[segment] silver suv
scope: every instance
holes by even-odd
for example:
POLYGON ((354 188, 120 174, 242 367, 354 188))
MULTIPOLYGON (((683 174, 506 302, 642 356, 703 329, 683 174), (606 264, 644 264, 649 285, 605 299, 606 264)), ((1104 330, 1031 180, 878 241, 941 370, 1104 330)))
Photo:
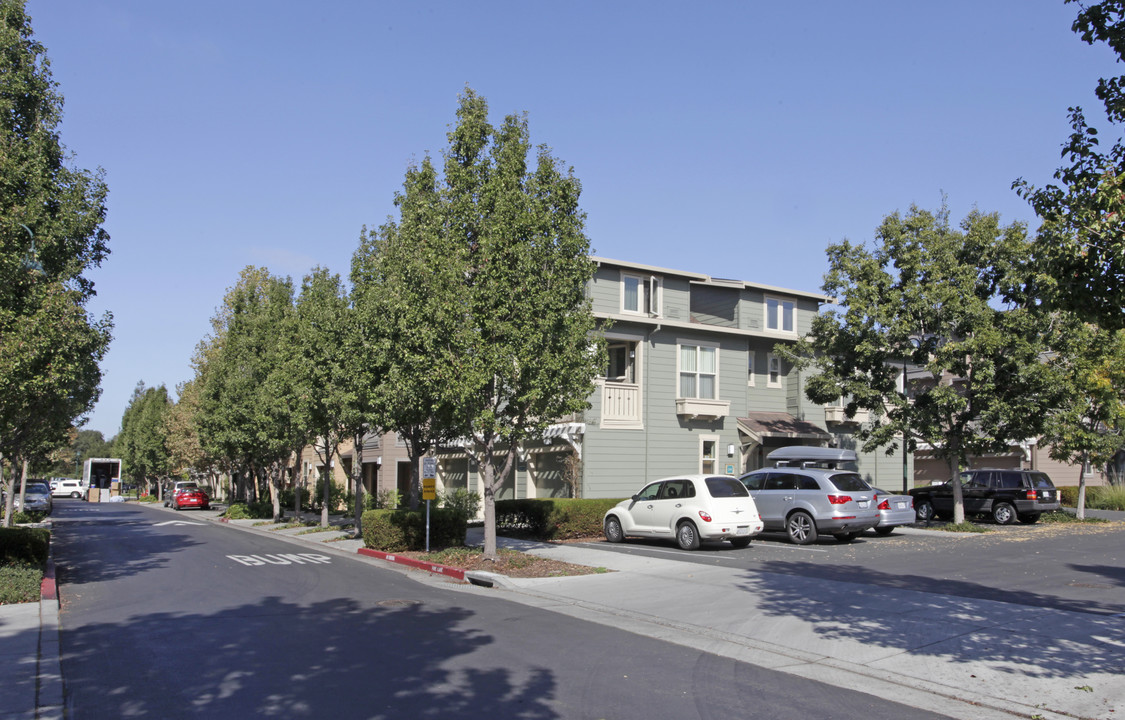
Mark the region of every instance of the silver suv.
POLYGON ((775 466, 757 470, 739 477, 754 499, 766 531, 785 531, 792 542, 801 545, 814 543, 820 534, 832 534, 839 542, 850 542, 862 532, 876 526, 880 519, 876 492, 855 471, 838 468, 845 463, 854 463, 857 457, 853 451, 804 446, 790 446, 773 451, 766 458, 775 466))

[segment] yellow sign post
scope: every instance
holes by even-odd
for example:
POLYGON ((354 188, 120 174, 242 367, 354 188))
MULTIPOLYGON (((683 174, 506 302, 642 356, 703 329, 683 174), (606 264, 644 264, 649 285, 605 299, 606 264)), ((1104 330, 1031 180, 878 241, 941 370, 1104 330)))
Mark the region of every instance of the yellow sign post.
POLYGON ((422 499, 426 501, 426 534, 425 541, 427 553, 430 549, 430 501, 437 499, 436 492, 436 458, 432 457, 424 457, 422 460, 423 471, 422 476, 422 499))

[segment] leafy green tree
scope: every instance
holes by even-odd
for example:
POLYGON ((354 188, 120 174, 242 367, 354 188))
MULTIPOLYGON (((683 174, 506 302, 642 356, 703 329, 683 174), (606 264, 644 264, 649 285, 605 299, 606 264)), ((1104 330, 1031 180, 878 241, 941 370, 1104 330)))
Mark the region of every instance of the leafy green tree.
POLYGON ((1085 497, 1087 470, 1092 464, 1105 467, 1122 447, 1122 435, 1125 428, 1125 331, 1106 331, 1092 325, 1061 316, 1055 319, 1059 327, 1058 339, 1054 344, 1057 352, 1052 354, 1048 364, 1057 387, 1065 388, 1065 392, 1059 392, 1059 404, 1050 411, 1041 441, 1049 445, 1049 455, 1057 461, 1081 465, 1077 515, 1082 520, 1085 516, 1085 497))
MULTIPOLYGON (((1029 294, 1049 307, 1065 309, 1110 331, 1125 328, 1125 148, 1120 135, 1107 150, 1101 149, 1098 129, 1088 124, 1081 106, 1069 108, 1071 134, 1063 146, 1064 165, 1053 174, 1058 183, 1036 188, 1021 179, 1013 183, 1019 194, 1029 201, 1043 222, 1035 238, 1035 260, 1027 277, 1029 294)), ((1083 6, 1071 28, 1087 43, 1104 42, 1117 54, 1119 62, 1125 59, 1125 0, 1108 0, 1083 6)), ((1125 76, 1100 79, 1096 90, 1111 126, 1120 126, 1125 119, 1125 76)))
POLYGON ((468 89, 462 96, 445 163, 447 222, 462 248, 465 326, 460 377, 467 397, 466 422, 483 479, 484 501, 484 554, 490 558, 496 555, 495 501, 505 479, 513 474, 520 443, 539 437, 552 422, 586 409, 604 353, 585 289, 595 270, 578 200, 582 186, 571 170, 563 171, 544 145, 535 150, 535 167, 528 166, 531 147, 526 117, 507 116, 497 129, 488 124, 486 100, 468 89))
POLYGON ((115 440, 114 452, 122 461, 124 471, 136 483, 143 484, 146 493, 151 491, 153 482, 159 482, 167 477, 170 471, 170 458, 166 443, 166 418, 171 409, 171 404, 165 387, 146 388, 143 381, 138 383, 122 418, 121 431, 115 440))
POLYGON ((80 423, 99 395, 99 363, 109 343, 112 320, 108 314, 95 321, 83 308, 93 293, 93 284, 82 273, 107 257, 109 236, 104 229, 106 187, 101 175, 71 168, 58 134, 63 100, 52 78, 45 48, 35 39, 22 1, 0 1, 0 453, 21 466, 24 459, 42 458, 68 442, 69 428, 80 423))
POLYGON ((462 335, 465 331, 463 293, 463 248, 445 227, 445 211, 435 169, 427 156, 420 167, 408 168, 403 192, 396 194, 395 203, 400 209, 400 222, 389 221, 376 231, 365 233, 351 263, 352 299, 357 326, 365 331, 352 356, 369 379, 357 384, 369 393, 369 421, 373 426, 396 432, 405 442, 411 462, 410 507, 417 507, 420 496, 419 460, 440 444, 463 434, 463 426, 458 424, 466 398, 461 376, 462 335))
POLYGON ((295 340, 292 280, 275 277, 264 268, 247 267, 242 271, 238 283, 228 291, 216 316, 212 319, 213 333, 199 347, 194 360, 200 397, 196 423, 202 448, 209 456, 222 459, 228 471, 237 470, 243 480, 237 489, 237 499, 246 499, 252 493, 257 498, 258 481, 265 477, 273 504, 275 520, 279 515, 279 486, 293 448, 304 444, 303 428, 287 357, 295 340))
MULTIPOLYGON (((303 417, 310 435, 316 438, 314 447, 324 467, 323 499, 321 513, 321 525, 327 528, 331 493, 333 460, 339 446, 345 438, 361 435, 365 417, 351 359, 352 339, 357 331, 353 320, 348 296, 338 277, 319 267, 304 279, 296 305, 296 330, 291 377, 296 385, 303 417)), ((352 466, 362 465, 361 445, 356 448, 357 457, 352 466)), ((357 486, 357 495, 363 495, 357 486)))
POLYGON ((837 307, 815 317, 810 335, 791 347, 778 346, 777 351, 802 367, 816 368, 806 385, 806 396, 820 404, 846 399, 845 412, 852 417, 860 408, 872 411, 873 421, 856 432, 865 452, 880 447, 915 449, 919 443, 927 443, 947 462, 954 492, 956 523, 965 519, 958 475, 969 457, 1008 449, 1011 443, 1039 435, 1044 416, 1055 400, 1051 377, 1041 356, 1045 348, 1043 317, 1032 310, 1004 306, 1003 299, 1014 290, 1007 283, 1027 254, 1025 231, 1019 223, 1002 227, 996 214, 970 213, 957 229, 950 226, 945 208, 935 214, 913 207, 905 217, 896 212, 882 221, 872 247, 845 242, 828 247, 829 269, 822 289, 836 300, 837 307), (904 361, 921 370, 911 373, 911 403, 899 382, 904 361))

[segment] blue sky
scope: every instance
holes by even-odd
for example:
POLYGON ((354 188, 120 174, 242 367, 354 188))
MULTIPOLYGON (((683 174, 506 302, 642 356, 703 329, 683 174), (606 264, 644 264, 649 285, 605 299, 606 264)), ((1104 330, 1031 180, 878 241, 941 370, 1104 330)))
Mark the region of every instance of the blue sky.
POLYGON ((103 394, 86 427, 114 435, 136 382, 174 388, 191 377, 190 357, 227 289, 246 265, 261 265, 298 282, 316 264, 346 276, 362 227, 384 223, 409 162, 442 154, 460 93, 468 84, 488 100, 493 120, 526 111, 533 143, 544 143, 581 178, 588 234, 597 255, 816 292, 820 288, 830 242, 868 240, 884 215, 916 205, 934 210, 945 193, 955 221, 975 207, 1035 226, 1034 215, 1009 187, 1017 177, 1048 183, 1068 131, 1066 109, 1079 103, 1094 122, 1103 117, 1093 91, 1097 78, 1121 72, 1107 48, 1086 46, 1069 29, 1078 8, 1055 0, 723 2, 394 2, 255 0, 156 2, 149 0, 28 0, 27 7, 66 101, 62 137, 79 168, 104 168, 110 190, 108 219, 112 256, 91 275, 98 289, 93 312, 113 311, 117 328, 104 368, 103 394))

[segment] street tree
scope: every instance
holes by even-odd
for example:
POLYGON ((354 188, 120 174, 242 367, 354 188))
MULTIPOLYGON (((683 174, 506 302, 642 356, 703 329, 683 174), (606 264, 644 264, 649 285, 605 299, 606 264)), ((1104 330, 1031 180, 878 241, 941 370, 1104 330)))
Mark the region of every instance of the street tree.
POLYGON ((1054 383, 1066 391, 1058 393, 1059 402, 1049 413, 1041 441, 1049 446, 1049 454, 1054 460, 1081 466, 1076 517, 1084 520, 1087 473, 1091 466, 1105 467, 1122 448, 1122 437, 1125 430, 1125 330, 1106 331, 1094 325, 1079 321, 1068 315, 1055 316, 1058 328, 1048 364, 1054 383))
POLYGON ((527 118, 509 114, 498 128, 489 125, 486 100, 467 88, 460 100, 457 125, 451 130, 445 160, 445 188, 446 222, 461 248, 454 257, 462 258, 464 327, 457 382, 466 401, 465 423, 482 476, 484 495, 484 555, 496 557, 495 500, 505 481, 513 475, 521 443, 540 438, 549 425, 569 415, 586 410, 605 353, 586 291, 596 267, 589 258, 590 244, 584 232, 585 214, 578 205, 581 187, 571 168, 564 171, 545 145, 536 148, 533 168, 527 118))
POLYGON ((113 321, 108 313, 99 319, 90 318, 84 307, 94 291, 93 283, 82 274, 108 256, 108 235, 104 229, 106 188, 101 172, 94 173, 70 167, 58 132, 63 100, 52 77, 45 48, 35 38, 22 0, 0 1, 0 275, 0 453, 20 466, 25 458, 45 456, 67 442, 68 429, 81 423, 99 395, 100 372, 97 367, 107 348, 113 321))
POLYGON ((275 520, 279 515, 279 486, 293 448, 303 445, 303 430, 287 362, 293 337, 294 313, 292 280, 271 275, 266 268, 247 267, 242 271, 238 283, 228 291, 212 323, 213 333, 200 344, 194 360, 200 396, 199 411, 196 420, 201 446, 210 456, 224 460, 228 470, 238 471, 240 482, 235 493, 239 500, 257 499, 260 480, 265 479, 272 499, 275 520))
MULTIPOLYGON (((353 321, 349 299, 339 277, 318 266, 303 281, 295 312, 295 339, 289 376, 295 385, 302 416, 323 468, 321 527, 328 527, 334 457, 344 439, 361 436, 366 419, 351 360, 352 339, 359 330, 353 321)), ((358 443, 353 460, 353 469, 362 467, 362 443, 358 443)), ((356 503, 362 503, 362 483, 356 489, 356 503)))
POLYGON ((155 482, 158 486, 170 473, 170 459, 166 444, 166 421, 171 405, 165 386, 146 388, 143 381, 137 384, 122 418, 120 431, 115 440, 114 455, 122 460, 124 470, 136 484, 143 484, 146 493, 151 491, 155 482))
POLYGON ((164 418, 165 445, 168 451, 169 469, 172 475, 187 478, 193 470, 207 473, 213 481, 216 475, 214 463, 204 452, 200 441, 197 420, 200 400, 199 385, 195 378, 177 385, 177 400, 169 409, 164 418))
POLYGON ((368 379, 357 384, 369 391, 369 421, 372 426, 397 433, 404 441, 410 458, 411 478, 408 504, 416 509, 420 496, 419 460, 439 445, 465 433, 459 423, 466 400, 461 374, 464 343, 458 339, 465 333, 463 244, 445 227, 445 210, 436 172, 428 156, 420 166, 408 168, 403 190, 394 197, 401 216, 398 222, 390 220, 376 231, 364 231, 352 261, 351 279, 355 324, 364 331, 353 354, 368 379))
POLYGON ((951 227, 945 207, 934 214, 914 207, 904 216, 896 212, 883 219, 871 248, 846 241, 828 247, 829 268, 823 287, 836 305, 816 317, 809 335, 791 347, 779 346, 777 351, 799 366, 816 368, 806 383, 806 396, 820 405, 843 399, 849 418, 860 409, 870 410, 873 420, 856 432, 865 452, 881 447, 911 453, 923 442, 947 462, 953 489, 955 523, 965 521, 959 476, 969 457, 1008 449, 1012 443, 1038 436, 1055 391, 1042 355, 1046 348, 1042 314, 1004 302, 1015 290, 1010 281, 1027 252, 1025 229, 1019 223, 1001 227, 998 216, 973 210, 957 228, 951 227), (910 387, 904 387, 903 363, 912 366, 910 387))
MULTIPOLYGON (((1069 310, 1109 331, 1125 328, 1125 146, 1118 130, 1125 119, 1125 75, 1100 79, 1096 94, 1103 103, 1108 124, 1117 136, 1108 148, 1103 149, 1098 128, 1088 123, 1081 107, 1069 107, 1071 134, 1062 147, 1063 165, 1053 174, 1058 183, 1038 188, 1021 179, 1013 184, 1019 194, 1029 201, 1042 222, 1035 239, 1034 256, 1027 278, 1028 292, 1038 302, 1050 307, 1069 310)), ((1084 6, 1079 0, 1065 0, 1079 4, 1081 10, 1071 28, 1088 44, 1105 42, 1120 61, 1125 60, 1125 0, 1109 0, 1084 6)))

